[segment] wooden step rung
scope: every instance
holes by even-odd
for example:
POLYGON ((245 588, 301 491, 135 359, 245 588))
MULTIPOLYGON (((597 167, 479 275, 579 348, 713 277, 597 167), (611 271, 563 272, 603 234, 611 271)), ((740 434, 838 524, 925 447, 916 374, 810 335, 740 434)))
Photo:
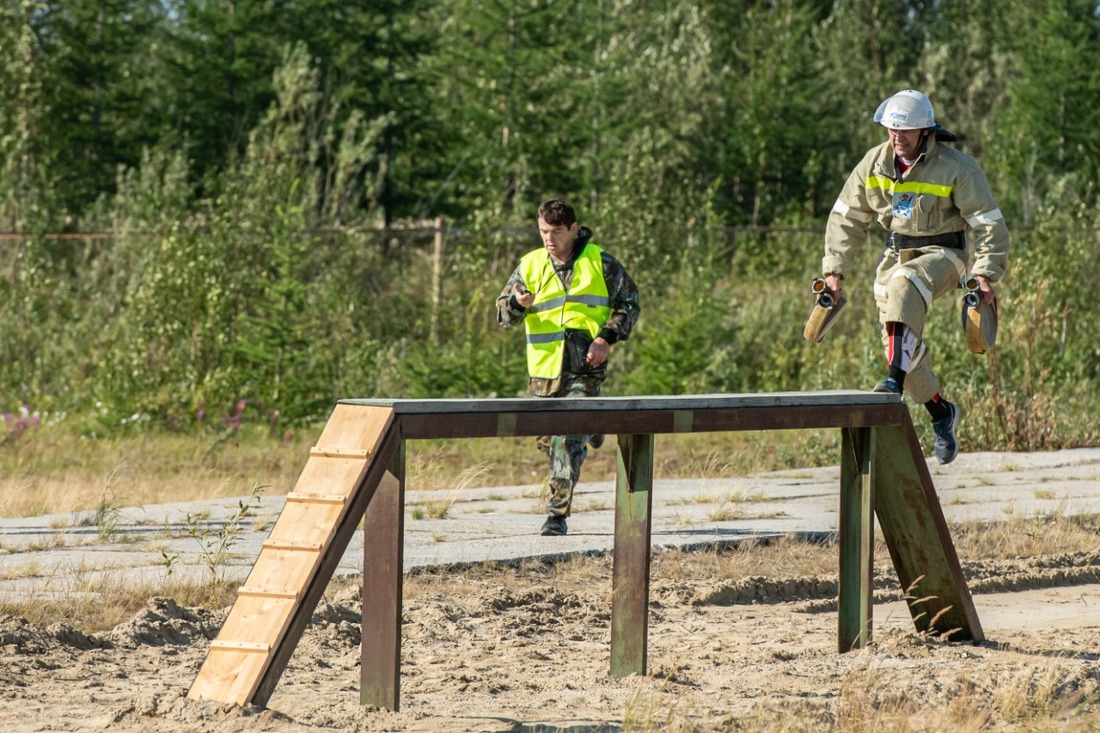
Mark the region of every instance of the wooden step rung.
POLYGON ((289 492, 285 497, 287 502, 342 504, 347 503, 348 497, 344 495, 332 494, 306 494, 298 492, 289 492))
POLYGON ((269 653, 272 647, 268 644, 257 642, 229 641, 215 640, 211 642, 210 650, 269 653))
POLYGON ((275 540, 267 539, 261 544, 264 549, 280 550, 299 551, 320 552, 323 547, 323 543, 302 542, 298 542, 282 540, 275 540))
POLYGON ((354 459, 360 459, 364 460, 369 457, 370 451, 358 449, 327 448, 315 446, 310 449, 310 457, 323 457, 354 459))
POLYGON ((239 596, 255 596, 280 599, 297 599, 299 595, 299 591, 293 590, 264 588, 255 586, 241 586, 237 592, 239 596))

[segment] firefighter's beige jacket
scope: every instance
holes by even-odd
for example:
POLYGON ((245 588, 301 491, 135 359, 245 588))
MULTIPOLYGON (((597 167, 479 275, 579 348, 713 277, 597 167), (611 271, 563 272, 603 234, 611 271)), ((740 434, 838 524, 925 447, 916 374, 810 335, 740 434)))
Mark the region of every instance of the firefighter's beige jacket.
MULTIPOLYGON (((843 275, 849 272, 854 254, 867 241, 869 224, 876 219, 885 230, 907 236, 929 236, 966 230, 968 244, 971 254, 969 274, 987 276, 993 282, 1004 276, 1008 261, 1009 237, 1005 221, 992 195, 987 181, 977 162, 970 156, 936 140, 932 133, 920 158, 902 175, 898 175, 893 148, 889 141, 869 150, 850 175, 828 218, 822 272, 843 275)), ((921 250, 943 250, 941 246, 921 250)))

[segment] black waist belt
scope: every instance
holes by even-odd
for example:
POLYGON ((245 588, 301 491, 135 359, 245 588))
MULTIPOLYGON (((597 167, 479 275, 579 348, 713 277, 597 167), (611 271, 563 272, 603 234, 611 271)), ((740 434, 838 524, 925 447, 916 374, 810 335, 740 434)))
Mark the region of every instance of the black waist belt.
POLYGON ((908 236, 893 232, 888 233, 886 240, 886 247, 895 251, 928 246, 940 246, 953 249, 965 250, 966 246, 965 233, 962 231, 929 236, 908 236))

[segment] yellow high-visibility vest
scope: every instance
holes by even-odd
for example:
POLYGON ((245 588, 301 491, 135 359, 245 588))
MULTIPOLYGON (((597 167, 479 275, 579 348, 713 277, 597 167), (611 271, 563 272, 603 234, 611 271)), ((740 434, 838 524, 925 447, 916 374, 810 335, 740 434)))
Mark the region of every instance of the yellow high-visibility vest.
POLYGON ((533 304, 527 309, 525 318, 528 370, 531 377, 553 379, 561 376, 564 358, 566 329, 586 331, 591 339, 595 339, 610 315, 609 296, 604 276, 600 248, 588 243, 574 262, 572 280, 568 292, 563 286, 546 251, 540 248, 522 257, 520 271, 529 291, 536 295, 533 304))

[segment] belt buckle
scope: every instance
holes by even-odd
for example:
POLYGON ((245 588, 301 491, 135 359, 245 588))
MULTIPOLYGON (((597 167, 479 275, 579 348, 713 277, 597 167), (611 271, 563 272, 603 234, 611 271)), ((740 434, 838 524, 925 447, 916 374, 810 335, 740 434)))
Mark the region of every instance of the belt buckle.
POLYGON ((920 250, 914 247, 902 247, 895 239, 895 232, 890 232, 887 237, 887 248, 892 251, 898 264, 904 264, 916 258, 921 254, 920 250))
POLYGON ((896 259, 900 262, 902 249, 895 240, 894 236, 894 232, 889 232, 886 239, 886 243, 887 249, 893 253, 896 259))

